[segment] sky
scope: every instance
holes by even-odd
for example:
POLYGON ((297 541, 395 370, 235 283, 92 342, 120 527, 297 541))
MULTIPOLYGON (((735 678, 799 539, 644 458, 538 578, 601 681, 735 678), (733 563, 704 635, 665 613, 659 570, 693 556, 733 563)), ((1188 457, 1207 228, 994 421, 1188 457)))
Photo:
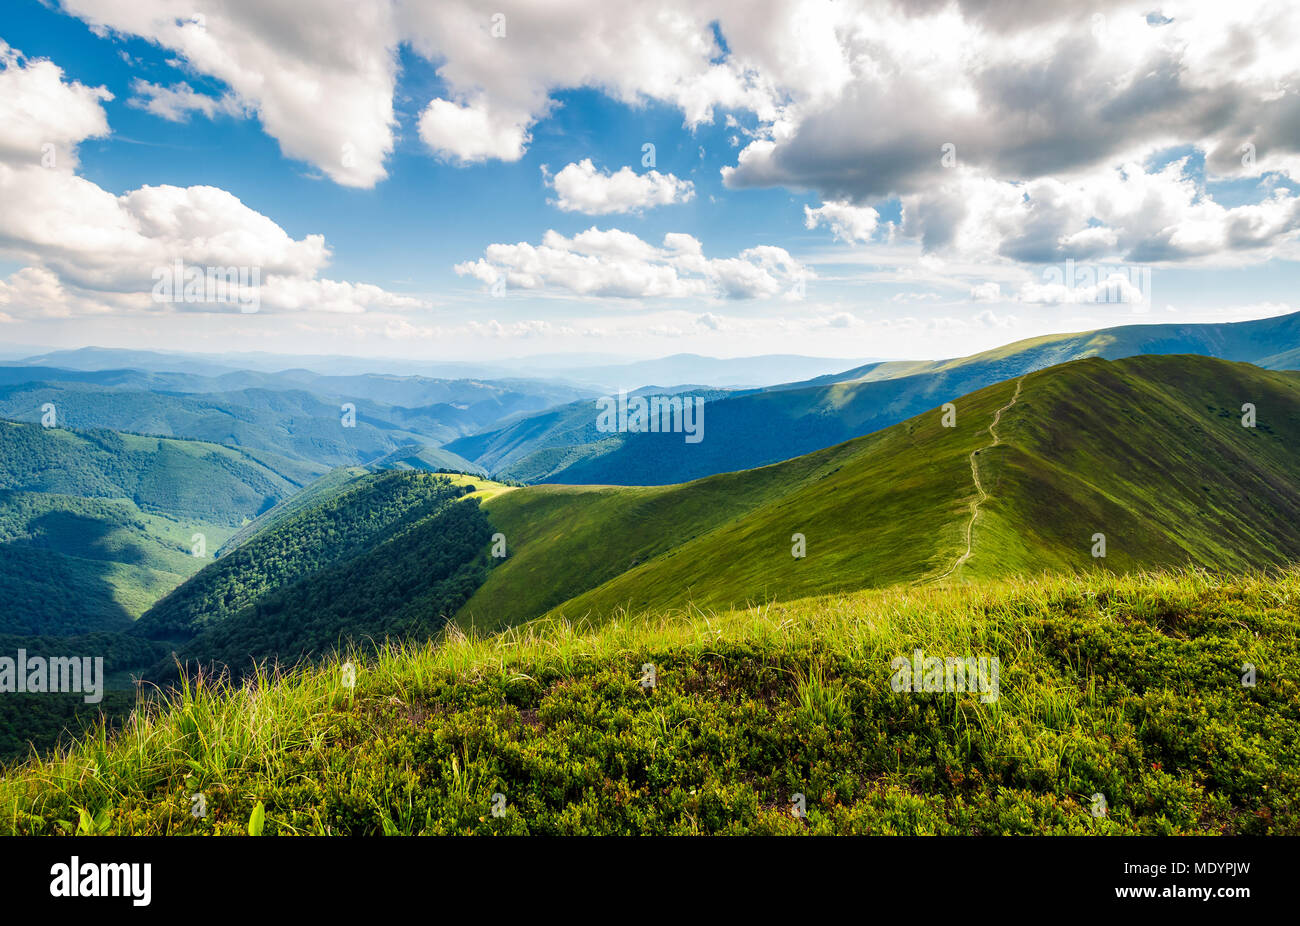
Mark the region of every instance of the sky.
POLYGON ((88 346, 480 360, 569 352, 644 357, 690 352, 725 357, 787 352, 848 359, 957 357, 1028 336, 1133 323, 1234 321, 1300 311, 1300 7, 1290 2, 1041 4, 1033 0, 859 3, 842 0, 663 0, 650 4, 549 0, 545 3, 388 0, 9 0, 0 12, 0 348, 88 346))

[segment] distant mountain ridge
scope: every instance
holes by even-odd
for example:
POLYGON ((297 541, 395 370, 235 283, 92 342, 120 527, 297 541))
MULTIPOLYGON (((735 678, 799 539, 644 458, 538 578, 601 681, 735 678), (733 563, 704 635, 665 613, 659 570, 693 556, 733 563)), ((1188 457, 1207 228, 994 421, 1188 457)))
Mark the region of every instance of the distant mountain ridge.
POLYGON ((636 388, 655 381, 701 381, 728 387, 768 385, 832 372, 865 363, 862 359, 828 358, 781 354, 734 358, 718 358, 686 353, 648 360, 574 354, 514 358, 491 362, 283 355, 260 353, 210 354, 95 348, 82 348, 31 355, 10 363, 16 366, 45 366, 96 372, 125 369, 213 377, 252 373, 275 376, 289 372, 321 377, 387 375, 395 377, 508 380, 541 380, 596 391, 636 388))
POLYGON ((997 382, 1073 360, 1091 357, 1115 359, 1142 354, 1194 353, 1278 369, 1300 368, 1300 312, 1266 319, 1218 324, 1135 325, 1075 334, 1048 335, 953 360, 873 363, 805 381, 708 396, 703 442, 690 446, 666 434, 606 434, 594 439, 595 404, 585 400, 519 419, 500 428, 449 442, 445 448, 484 466, 494 475, 529 482, 582 484, 663 485, 774 463, 885 428, 925 410, 997 382))

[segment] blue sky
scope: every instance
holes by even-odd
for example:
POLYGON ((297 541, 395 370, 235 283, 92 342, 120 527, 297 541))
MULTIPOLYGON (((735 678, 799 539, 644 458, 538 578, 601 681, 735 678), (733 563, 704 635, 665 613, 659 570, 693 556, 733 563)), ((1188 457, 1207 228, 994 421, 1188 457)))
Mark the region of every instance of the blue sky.
POLYGON ((1295 310, 1299 185, 1286 114, 1295 111, 1296 65, 1282 54, 1297 18, 1263 3, 1215 15, 1244 17, 1262 33, 1250 69, 1215 72, 1213 38, 1227 23, 1181 12, 1159 29, 1121 3, 1093 48, 1063 22, 989 23, 957 4, 927 21, 875 4, 774 3, 770 23, 728 3, 673 24, 620 22, 576 0, 554 15, 508 8, 506 35, 493 37, 490 5, 450 2, 437 12, 384 3, 377 23, 355 27, 346 4, 322 3, 304 25, 281 0, 219 0, 187 27, 168 0, 43 3, 20 0, 0 15, 10 113, 0 124, 9 180, 24 210, 0 230, 0 340, 15 344, 494 358, 561 351, 658 355, 687 351, 727 356, 785 351, 847 357, 947 357, 1042 333, 1138 322, 1237 320, 1295 310), (200 265, 219 256, 263 273, 259 312, 242 313, 228 304, 160 305, 144 282, 175 257, 200 265), (1144 282, 1116 297, 1050 286, 1066 262, 1144 282), (73 155, 39 175, 35 140, 48 136, 73 155), (1061 124, 1024 139, 1011 130, 1048 107, 1061 124), (954 65, 942 48, 979 39, 984 56, 954 65), (1242 101, 1206 115, 1189 91, 1242 101), (1174 61, 1186 86, 1141 83, 1174 61), (184 84, 190 102, 170 110, 150 102, 184 84), (1113 69, 1114 99, 1092 97, 1103 70, 1113 69), (319 80, 321 101, 303 109, 298 90, 319 80), (1091 111, 1099 130, 1069 138, 1091 111), (943 164, 939 143, 950 136, 957 157, 943 164), (1043 67, 1060 74, 1060 86, 1042 84, 1043 67), (368 119, 389 102, 393 121, 368 119), (642 162, 645 143, 655 145, 653 168, 642 162), (119 242, 95 224, 121 226, 119 242), (1253 144, 1249 165, 1236 151, 1253 144))

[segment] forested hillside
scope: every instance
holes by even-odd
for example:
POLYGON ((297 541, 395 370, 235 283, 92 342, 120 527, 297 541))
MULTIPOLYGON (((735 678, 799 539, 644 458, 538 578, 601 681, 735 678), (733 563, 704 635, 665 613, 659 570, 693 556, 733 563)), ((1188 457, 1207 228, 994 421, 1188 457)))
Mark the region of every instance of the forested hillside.
POLYGON ((198 442, 156 439, 100 430, 81 432, 0 421, 0 632, 58 634, 123 629, 161 597, 202 566, 239 525, 288 496, 298 487, 290 480, 234 449, 198 442))
POLYGON ((299 486, 238 450, 205 442, 154 438, 97 429, 82 432, 0 421, 0 488, 97 498, 126 498, 145 511, 195 518, 236 526, 294 492, 299 486))
POLYGON ((464 603, 486 574, 486 548, 491 532, 473 493, 476 486, 444 476, 408 471, 382 473, 345 480, 316 504, 285 513, 151 608, 132 629, 141 636, 183 643, 182 657, 200 662, 220 662, 242 672, 256 659, 275 658, 289 661, 336 646, 344 640, 431 633, 464 603))

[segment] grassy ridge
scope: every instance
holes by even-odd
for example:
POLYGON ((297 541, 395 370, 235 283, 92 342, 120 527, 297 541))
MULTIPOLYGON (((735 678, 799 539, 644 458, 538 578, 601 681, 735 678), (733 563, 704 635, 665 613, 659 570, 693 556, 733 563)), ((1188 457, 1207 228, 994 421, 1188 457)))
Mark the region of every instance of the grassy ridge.
POLYGON ((985 490, 972 538, 972 551, 956 578, 979 578, 1045 570, 1137 569, 1191 564, 1229 572, 1300 559, 1300 376, 1205 357, 1150 356, 1115 361, 1080 360, 992 386, 956 400, 956 427, 947 428, 938 408, 877 433, 772 466, 663 487, 527 487, 484 506, 492 522, 509 540, 510 557, 498 565, 458 617, 463 624, 490 630, 556 610, 575 620, 623 609, 661 609, 694 604, 718 608, 938 578, 961 558, 977 492, 971 468, 972 452, 985 490), (1013 398, 1019 381, 1021 396, 1001 417, 996 447, 988 429, 998 411, 1013 398), (1257 427, 1241 427, 1241 405, 1256 404, 1257 427), (1107 559, 1092 558, 1093 534, 1107 535, 1107 559), (806 537, 806 558, 791 555, 795 532, 806 537))
POLYGON ((970 397, 956 428, 943 428, 938 411, 863 438, 779 464, 667 487, 526 487, 484 505, 491 522, 508 538, 510 552, 458 616, 463 624, 492 629, 540 615, 562 605, 571 618, 623 606, 638 609, 696 603, 721 606, 903 581, 946 567, 958 543, 961 515, 971 492, 968 454, 988 438, 984 426, 1015 385, 1001 384, 970 397), (810 552, 804 559, 793 557, 791 537, 803 532, 810 552))
POLYGON ((356 659, 355 688, 336 661, 276 680, 263 677, 237 688, 204 683, 138 709, 119 735, 93 734, 60 755, 9 768, 0 784, 0 831, 8 833, 243 833, 255 806, 264 806, 267 834, 498 833, 1300 833, 1300 570, 1225 580, 1199 571, 1118 578, 1104 574, 854 593, 726 613, 664 613, 614 620, 594 629, 550 620, 479 640, 458 635, 356 659), (892 691, 891 660, 918 648, 929 654, 1000 658, 999 697, 990 704, 972 695, 892 691), (201 821, 188 812, 193 794, 204 793, 208 811, 201 821), (642 686, 644 664, 657 667, 655 687, 642 686), (1241 684, 1246 662, 1257 667, 1254 687, 1241 684), (504 795, 503 816, 493 816, 493 794, 504 795), (798 794, 805 797, 806 817, 791 813, 798 794))
POLYGON ((962 575, 987 576, 1023 570, 1076 569, 1088 565, 1093 534, 1103 532, 1107 541, 1106 566, 1119 572, 1159 565, 1196 565, 1231 572, 1295 561, 1300 552, 1300 375, 1200 357, 1144 356, 1117 361, 1087 360, 1027 376, 1019 404, 1002 419, 1000 446, 981 453, 980 462, 991 492, 975 533, 975 552, 962 575), (1242 427, 1242 404, 1256 405, 1256 427, 1242 427))

